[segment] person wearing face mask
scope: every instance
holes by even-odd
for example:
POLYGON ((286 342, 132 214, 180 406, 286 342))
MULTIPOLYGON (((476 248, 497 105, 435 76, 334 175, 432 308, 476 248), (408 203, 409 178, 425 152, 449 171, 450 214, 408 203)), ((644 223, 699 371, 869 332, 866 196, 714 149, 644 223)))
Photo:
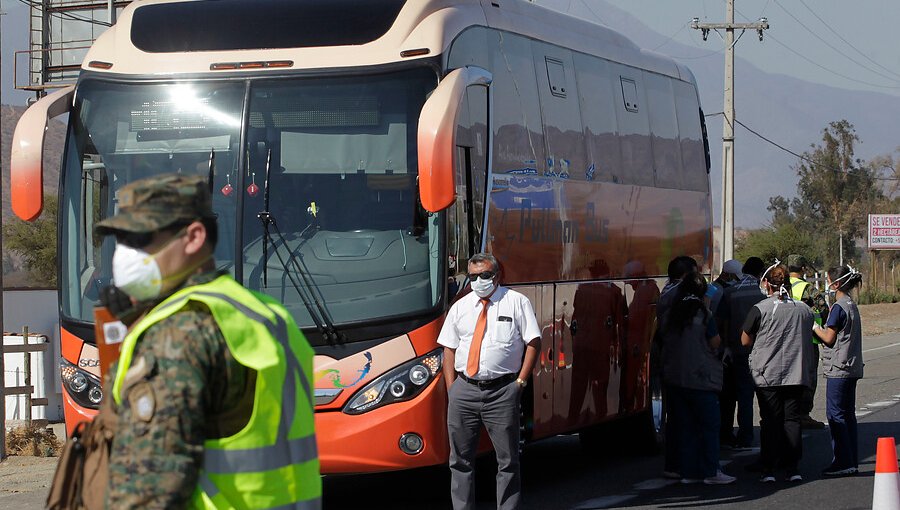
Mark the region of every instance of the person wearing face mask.
POLYGON ((113 413, 116 427, 110 450, 106 508, 257 508, 282 507, 317 509, 321 507, 321 485, 314 431, 312 384, 312 349, 286 309, 269 296, 247 290, 225 272, 216 271, 213 255, 218 230, 206 179, 170 173, 131 183, 118 190, 118 214, 97 223, 96 234, 116 236, 116 248, 112 260, 113 283, 128 299, 119 299, 118 315, 130 323, 118 362, 112 367, 101 413, 113 413))
POLYGON ((857 382, 863 377, 862 329, 859 311, 849 292, 862 282, 862 275, 848 266, 831 268, 827 273, 827 290, 835 293, 836 301, 829 312, 825 327, 814 324, 813 329, 823 343, 823 370, 826 380, 826 414, 832 439, 833 461, 823 472, 823 476, 848 476, 858 473, 858 439, 855 407, 857 382))
POLYGON ((793 482, 803 481, 798 465, 802 455, 801 421, 803 392, 810 387, 815 376, 814 359, 816 352, 812 343, 813 313, 807 305, 791 298, 788 268, 777 262, 763 274, 762 282, 768 297, 755 305, 747 315, 742 329, 741 344, 750 349, 749 363, 759 405, 761 447, 760 451, 761 483, 775 483, 774 468, 780 464, 786 471, 786 480, 793 482))
POLYGON ((493 255, 481 252, 469 258, 468 275, 472 292, 460 298, 450 308, 438 338, 438 343, 444 346, 443 374, 448 390, 448 430, 450 446, 451 498, 454 510, 474 509, 474 466, 479 440, 480 427, 484 426, 493 444, 498 466, 496 483, 498 509, 509 510, 521 508, 521 479, 519 461, 519 437, 521 396, 530 376, 539 352, 541 331, 530 301, 524 295, 500 285, 501 275, 499 263, 493 255))

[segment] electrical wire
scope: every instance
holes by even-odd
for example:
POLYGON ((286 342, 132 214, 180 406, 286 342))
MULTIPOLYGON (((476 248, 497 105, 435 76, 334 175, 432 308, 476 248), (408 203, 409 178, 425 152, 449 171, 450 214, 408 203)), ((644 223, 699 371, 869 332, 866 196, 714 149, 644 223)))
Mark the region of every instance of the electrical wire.
POLYGON ((595 10, 586 0, 580 0, 583 5, 588 8, 588 9, 600 23, 606 25, 606 24, 602 18, 595 10))
POLYGON ((677 31, 660 44, 650 50, 652 51, 656 51, 667 44, 671 41, 687 27, 689 23, 687 20, 677 31))
MULTIPOLYGON (((896 90, 900 90, 900 86, 890 86, 878 84, 856 79, 846 75, 839 73, 824 66, 814 61, 808 57, 800 53, 789 46, 783 43, 775 37, 769 34, 768 37, 787 50, 792 53, 811 64, 827 72, 850 81, 877 88, 896 90)), ((735 7, 735 12, 749 22, 749 18, 735 7)), ((729 0, 722 0, 727 3, 729 0)))
POLYGON ((827 28, 837 37, 864 58, 874 65, 891 74, 900 78, 900 73, 897 73, 873 60, 864 52, 860 50, 845 38, 837 31, 833 28, 812 9, 808 6, 804 0, 799 0, 802 5, 808 10, 827 28))
POLYGON ((855 64, 883 78, 896 82, 897 78, 885 74, 863 64, 853 57, 848 55, 833 45, 827 40, 820 36, 805 24, 785 7, 778 0, 774 0, 776 5, 779 7, 799 24, 807 31, 828 47, 855 64))
MULTIPOLYGON (((735 118, 735 123, 741 126, 749 132, 757 137, 781 150, 790 154, 814 166, 838 173, 846 173, 839 169, 828 167, 817 162, 802 154, 800 154, 780 144, 761 134, 735 118)), ((887 177, 873 176, 874 179, 884 181, 898 181, 900 178, 894 177, 887 177)), ((712 116, 723 115, 723 113, 713 113, 706 116, 712 116)))

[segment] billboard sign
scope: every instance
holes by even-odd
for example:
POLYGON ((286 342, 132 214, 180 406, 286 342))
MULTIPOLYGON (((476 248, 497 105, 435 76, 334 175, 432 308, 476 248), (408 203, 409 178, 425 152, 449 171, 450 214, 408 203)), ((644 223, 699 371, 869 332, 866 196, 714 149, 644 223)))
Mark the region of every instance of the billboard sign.
POLYGON ((900 250, 900 214, 870 214, 868 217, 868 246, 870 250, 900 250))

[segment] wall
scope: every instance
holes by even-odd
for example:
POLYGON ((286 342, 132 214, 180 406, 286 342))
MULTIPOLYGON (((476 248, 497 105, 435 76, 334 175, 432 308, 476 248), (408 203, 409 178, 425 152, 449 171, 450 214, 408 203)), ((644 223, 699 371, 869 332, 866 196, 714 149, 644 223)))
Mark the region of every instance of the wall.
MULTIPOLYGON (((29 326, 29 335, 46 335, 51 347, 43 354, 33 354, 32 381, 37 390, 34 396, 48 398, 48 407, 34 409, 33 418, 45 417, 52 422, 62 420, 63 416, 59 369, 60 350, 59 345, 58 296, 57 290, 6 290, 3 294, 3 326, 5 334, 20 335, 24 326, 29 326)), ((22 371, 23 354, 5 354, 5 378, 8 384, 22 385, 24 375, 22 371), (17 367, 19 383, 15 384, 17 367)), ((6 400, 7 419, 16 420, 23 419, 24 397, 8 396, 6 400)), ((9 344, 21 343, 21 336, 17 339, 10 339, 9 344)))

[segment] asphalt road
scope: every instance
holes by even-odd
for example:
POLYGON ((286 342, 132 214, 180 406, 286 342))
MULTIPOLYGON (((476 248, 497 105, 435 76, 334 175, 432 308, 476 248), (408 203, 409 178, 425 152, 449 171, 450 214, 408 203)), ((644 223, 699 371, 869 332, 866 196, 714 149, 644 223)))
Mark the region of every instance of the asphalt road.
MULTIPOLYGON (((582 449, 577 435, 560 436, 528 445, 523 460, 525 501, 524 510, 581 510, 609 508, 776 508, 780 510, 871 508, 876 437, 892 436, 900 440, 900 350, 900 333, 864 338, 865 377, 858 386, 857 415, 860 420, 860 474, 850 478, 824 479, 818 474, 831 460, 830 437, 827 430, 812 430, 804 432, 804 453, 801 468, 805 481, 796 485, 782 482, 767 486, 758 482, 756 474, 747 472, 744 467, 755 459, 758 452, 720 452, 726 471, 738 477, 738 482, 728 486, 681 485, 661 478, 662 457, 629 453, 627 442, 611 436, 611 444, 620 443, 624 448, 590 453, 582 449)), ((324 481, 324 510, 365 509, 417 510, 449 509, 449 476, 446 467, 365 476, 326 477, 324 481)), ((42 508, 56 460, 18 456, 0 464, 0 509, 37 510, 42 508)), ((485 459, 478 465, 477 510, 494 509, 493 467, 491 459, 485 459)), ((824 421, 824 393, 817 391, 814 417, 824 421)))
MULTIPOLYGON (((560 436, 528 445, 523 460, 524 510, 580 510, 614 508, 714 508, 842 509, 871 508, 876 441, 878 437, 892 436, 900 440, 900 383, 900 334, 870 336, 864 339, 865 377, 858 386, 857 413, 859 418, 860 472, 857 476, 835 479, 823 479, 819 472, 832 461, 829 430, 804 430, 804 454, 801 463, 802 483, 760 484, 756 474, 743 469, 758 456, 758 449, 744 452, 721 451, 721 459, 727 472, 738 477, 737 483, 725 486, 683 485, 661 478, 662 458, 607 450, 594 455, 582 449, 577 435, 560 436)), ((394 473, 358 476, 326 477, 324 487, 325 509, 379 508, 390 509, 449 509, 449 475, 445 467, 394 473)), ((478 510, 495 508, 492 460, 485 459, 478 465, 477 506, 478 510)), ((824 380, 820 380, 813 416, 824 421, 824 380)))

